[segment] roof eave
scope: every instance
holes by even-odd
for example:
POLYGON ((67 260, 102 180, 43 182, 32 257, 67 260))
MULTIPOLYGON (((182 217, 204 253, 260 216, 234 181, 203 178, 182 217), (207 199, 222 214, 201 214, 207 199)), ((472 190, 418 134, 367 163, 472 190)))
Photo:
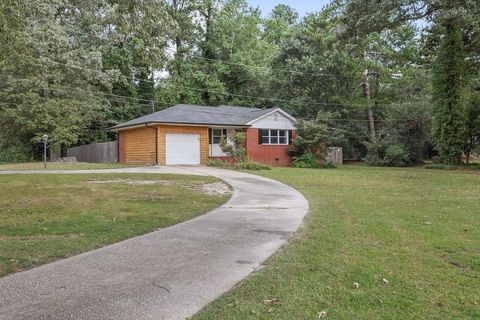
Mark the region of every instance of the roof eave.
POLYGON ((174 122, 154 121, 148 121, 129 125, 123 125, 111 127, 106 130, 112 132, 117 132, 122 130, 133 129, 142 127, 147 126, 150 124, 161 125, 175 125, 180 126, 184 125, 204 127, 212 126, 233 127, 247 128, 252 125, 246 124, 233 124, 211 123, 202 123, 180 122, 174 122))

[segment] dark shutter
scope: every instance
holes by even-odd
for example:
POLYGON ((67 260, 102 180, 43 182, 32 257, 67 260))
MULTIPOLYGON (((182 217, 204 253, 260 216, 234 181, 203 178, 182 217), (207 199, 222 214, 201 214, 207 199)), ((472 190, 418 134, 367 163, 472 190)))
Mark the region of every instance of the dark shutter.
POLYGON ((292 144, 292 139, 293 135, 292 134, 292 130, 288 130, 288 134, 289 144, 292 144))
POLYGON ((227 135, 227 129, 223 129, 223 137, 225 137, 226 139, 227 135))
POLYGON ((212 144, 213 143, 212 138, 213 133, 212 128, 209 128, 208 131, 208 138, 209 144, 212 144))
POLYGON ((258 129, 258 144, 262 144, 263 129, 258 129))

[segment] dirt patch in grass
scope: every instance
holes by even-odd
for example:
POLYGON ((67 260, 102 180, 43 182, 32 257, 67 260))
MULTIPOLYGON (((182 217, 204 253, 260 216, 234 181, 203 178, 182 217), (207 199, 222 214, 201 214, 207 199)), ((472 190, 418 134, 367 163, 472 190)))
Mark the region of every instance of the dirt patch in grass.
POLYGON ((214 183, 210 183, 201 185, 201 190, 205 193, 209 195, 223 196, 232 194, 232 189, 230 186, 223 182, 212 182, 214 183))
POLYGON ((94 184, 119 184, 140 185, 151 185, 158 184, 167 185, 171 185, 172 183, 171 181, 163 180, 147 180, 125 179, 111 179, 109 180, 90 180, 87 182, 94 184))

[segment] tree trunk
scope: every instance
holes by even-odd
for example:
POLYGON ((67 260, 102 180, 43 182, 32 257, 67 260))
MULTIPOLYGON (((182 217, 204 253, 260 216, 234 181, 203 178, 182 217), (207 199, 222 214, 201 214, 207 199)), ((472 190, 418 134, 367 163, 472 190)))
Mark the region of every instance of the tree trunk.
MULTIPOLYGON (((209 43, 211 35, 211 30, 212 8, 213 4, 210 2, 208 5, 205 17, 206 23, 205 39, 205 43, 204 58, 206 58, 207 67, 206 71, 209 76, 211 73, 211 62, 207 59, 212 59, 212 53, 210 49, 210 43, 209 43)), ((210 103, 210 95, 207 88, 205 91, 202 95, 205 102, 208 106, 210 103)))
POLYGON ((369 132, 371 137, 372 141, 376 138, 375 128, 374 113, 371 104, 370 88, 369 81, 369 77, 368 79, 369 74, 368 69, 365 69, 364 73, 363 74, 363 89, 364 97, 366 98, 367 102, 366 114, 367 114, 369 132))

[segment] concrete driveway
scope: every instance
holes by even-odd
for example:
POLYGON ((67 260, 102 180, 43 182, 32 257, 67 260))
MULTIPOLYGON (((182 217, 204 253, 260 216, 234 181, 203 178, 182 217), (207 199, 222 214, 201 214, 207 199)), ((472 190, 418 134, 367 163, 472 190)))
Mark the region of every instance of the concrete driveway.
POLYGON ((308 202, 299 192, 279 182, 250 174, 207 167, 149 167, 101 170, 63 171, 5 171, 0 174, 65 173, 69 174, 119 172, 164 173, 211 175, 224 180, 234 188, 234 194, 226 204, 204 215, 176 225, 23 272, 0 278, 0 320, 43 319, 118 319, 183 319, 194 314, 207 304, 228 290, 253 271, 283 244, 300 225, 308 209, 308 202))

